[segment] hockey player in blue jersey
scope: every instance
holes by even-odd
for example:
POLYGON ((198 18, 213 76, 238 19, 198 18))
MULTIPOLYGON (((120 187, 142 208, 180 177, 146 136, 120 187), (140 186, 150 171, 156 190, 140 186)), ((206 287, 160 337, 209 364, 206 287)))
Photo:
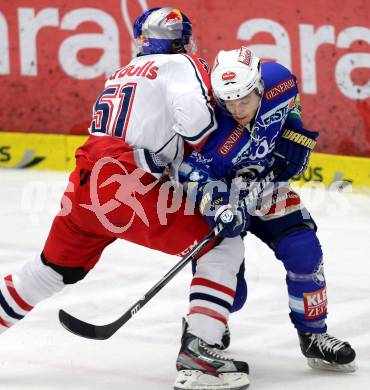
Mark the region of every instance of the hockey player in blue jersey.
MULTIPOLYGON (((305 129, 302 123, 300 101, 296 77, 286 67, 274 62, 261 63, 259 58, 248 48, 242 47, 238 50, 219 52, 211 74, 212 87, 217 103, 216 115, 219 126, 199 152, 194 151, 183 163, 180 169, 180 179, 188 190, 196 190, 197 203, 211 226, 221 224, 225 227, 224 234, 228 236, 246 235, 248 231, 255 235, 268 245, 285 267, 291 320, 297 330, 301 349, 311 367, 346 372, 355 371, 355 352, 351 345, 328 334, 326 325, 327 307, 326 284, 323 268, 323 253, 316 233, 317 227, 312 217, 302 203, 300 197, 289 185, 288 180, 306 169, 311 151, 315 145, 318 133, 305 129), (272 171, 278 174, 272 188, 264 192, 246 214, 231 197, 232 188, 241 189, 239 196, 245 196, 253 183, 267 176, 272 171), (225 210, 232 210, 234 217, 227 220, 222 217, 225 210), (218 180, 226 184, 221 191, 213 184, 218 180), (241 231, 242 221, 247 230, 241 231)), ((215 372, 223 356, 210 356, 195 342, 190 327, 185 327, 182 346, 177 363, 178 370, 199 370, 206 361, 208 367, 213 357, 215 372)), ((237 311, 245 304, 247 293, 243 265, 239 272, 235 298, 229 311, 237 311)), ((197 294, 198 305, 211 308, 216 304, 225 306, 221 296, 213 296, 208 288, 207 293, 197 294)), ((227 328, 223 340, 226 348, 229 342, 227 328)), ((197 274, 197 264, 193 264, 193 272, 197 274)))

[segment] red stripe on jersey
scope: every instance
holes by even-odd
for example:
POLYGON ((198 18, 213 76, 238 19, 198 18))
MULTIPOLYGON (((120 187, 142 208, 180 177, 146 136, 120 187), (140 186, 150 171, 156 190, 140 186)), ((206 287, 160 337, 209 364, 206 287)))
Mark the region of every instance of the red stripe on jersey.
POLYGON ((283 196, 279 197, 279 193, 277 196, 277 200, 273 202, 267 214, 268 216, 276 214, 281 214, 285 215, 289 214, 289 208, 294 207, 293 211, 297 210, 295 206, 300 206, 301 202, 301 200, 298 194, 293 191, 289 191, 288 194, 284 194, 283 196))
POLYGON ((191 285, 194 286, 199 285, 211 288, 218 291, 222 292, 232 297, 233 299, 235 296, 235 291, 225 286, 207 279, 203 278, 194 278, 192 281, 191 285))
MULTIPOLYGON (((209 67, 208 63, 204 59, 200 58, 193 54, 183 54, 191 63, 194 66, 197 77, 204 90, 205 98, 209 107, 212 111, 212 91, 209 67)), ((195 142, 191 142, 188 140, 186 140, 195 150, 199 152, 206 142, 210 134, 204 134, 200 139, 195 142)))
POLYGON ((12 324, 4 320, 0 317, 0 325, 1 325, 5 327, 9 328, 12 324))
POLYGON ((211 317, 221 322, 225 325, 227 324, 227 320, 226 317, 225 317, 219 313, 211 309, 199 306, 195 306, 190 308, 189 315, 196 314, 200 314, 205 315, 209 317, 211 317))
POLYGON ((193 54, 183 54, 190 59, 195 66, 198 71, 200 75, 201 79, 207 88, 208 90, 208 94, 211 95, 211 83, 209 71, 209 66, 207 62, 204 59, 200 58, 193 54))
POLYGON ((5 279, 5 283, 10 294, 14 300, 19 306, 21 308, 26 311, 29 311, 33 309, 33 306, 30 305, 25 302, 19 295, 16 290, 12 279, 12 275, 9 275, 4 278, 5 279))

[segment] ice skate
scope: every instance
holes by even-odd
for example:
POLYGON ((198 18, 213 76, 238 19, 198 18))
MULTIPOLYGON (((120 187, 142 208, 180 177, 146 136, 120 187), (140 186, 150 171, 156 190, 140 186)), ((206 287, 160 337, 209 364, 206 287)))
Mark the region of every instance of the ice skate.
MULTIPOLYGON (((221 350, 223 350, 227 349, 230 345, 231 337, 230 330, 227 324, 226 325, 225 330, 222 337, 221 344, 218 348, 221 350)), ((182 321, 182 332, 181 343, 182 345, 186 332, 187 334, 188 327, 188 323, 187 321, 183 316, 182 321)))
POLYGON ((356 353, 349 343, 340 340, 326 333, 318 333, 320 334, 298 332, 300 342, 300 346, 303 354, 307 359, 308 364, 311 368, 343 372, 352 372, 356 371, 355 359, 356 353))
POLYGON ((177 359, 176 366, 179 373, 174 385, 174 390, 201 390, 206 389, 211 390, 215 389, 220 390, 246 390, 249 386, 249 368, 247 362, 236 361, 222 354, 219 346, 213 346, 209 345, 199 338, 189 333, 185 333, 182 338, 182 345, 177 359))

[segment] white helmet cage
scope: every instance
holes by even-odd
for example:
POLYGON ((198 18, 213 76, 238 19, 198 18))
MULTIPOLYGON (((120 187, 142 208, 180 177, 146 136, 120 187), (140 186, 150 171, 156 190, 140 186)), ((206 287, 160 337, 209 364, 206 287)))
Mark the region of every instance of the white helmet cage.
POLYGON ((261 73, 260 58, 255 55, 251 50, 244 46, 239 49, 228 51, 220 51, 217 56, 214 63, 211 75, 211 81, 214 94, 216 98, 225 101, 239 99, 249 94, 256 89, 261 96, 263 92, 263 84, 261 78, 261 73))

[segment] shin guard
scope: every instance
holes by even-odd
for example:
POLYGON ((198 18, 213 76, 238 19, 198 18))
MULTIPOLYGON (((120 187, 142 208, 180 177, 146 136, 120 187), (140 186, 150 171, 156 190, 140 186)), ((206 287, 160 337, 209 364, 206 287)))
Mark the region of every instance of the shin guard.
POLYGON ((64 286, 62 275, 59 274, 49 267, 42 263, 40 256, 33 261, 27 263, 17 272, 8 275, 0 279, 0 332, 2 332, 16 323, 32 310, 35 305, 42 300, 61 290, 64 286))
POLYGON ((283 262, 287 273, 286 279, 289 297, 289 305, 291 310, 290 317, 295 327, 301 332, 320 333, 327 331, 325 321, 327 313, 327 306, 326 283, 323 268, 321 246, 317 237, 315 231, 306 229, 289 234, 281 239, 278 244, 276 250, 276 257, 283 262))

